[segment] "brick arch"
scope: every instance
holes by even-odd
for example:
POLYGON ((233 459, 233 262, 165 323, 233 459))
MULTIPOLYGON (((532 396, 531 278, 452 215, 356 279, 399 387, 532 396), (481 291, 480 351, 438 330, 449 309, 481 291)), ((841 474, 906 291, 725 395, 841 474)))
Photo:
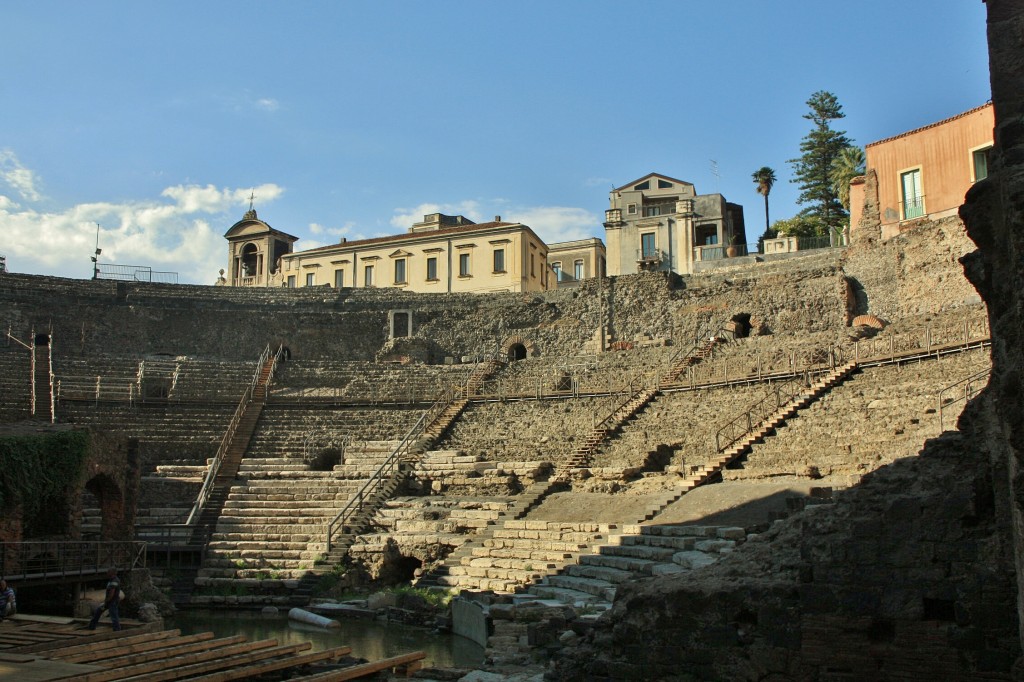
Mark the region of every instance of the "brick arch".
POLYGON ((525 357, 534 357, 540 354, 536 344, 531 340, 519 335, 515 335, 506 339, 501 346, 502 350, 502 357, 508 360, 515 360, 514 351, 517 346, 521 346, 525 351, 525 357))

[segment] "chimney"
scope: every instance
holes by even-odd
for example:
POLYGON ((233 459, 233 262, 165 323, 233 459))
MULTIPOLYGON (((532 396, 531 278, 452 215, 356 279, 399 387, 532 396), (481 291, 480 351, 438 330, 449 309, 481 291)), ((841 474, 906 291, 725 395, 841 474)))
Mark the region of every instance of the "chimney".
POLYGON ((501 222, 501 217, 500 215, 496 215, 494 218, 494 222, 501 222))

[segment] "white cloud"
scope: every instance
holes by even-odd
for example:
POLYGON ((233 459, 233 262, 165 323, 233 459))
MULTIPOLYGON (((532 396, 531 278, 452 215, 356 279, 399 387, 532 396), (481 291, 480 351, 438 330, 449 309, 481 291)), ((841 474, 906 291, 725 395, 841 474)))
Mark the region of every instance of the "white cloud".
POLYGON ((529 207, 512 211, 509 216, 502 217, 507 220, 514 220, 529 226, 547 243, 566 241, 595 236, 603 236, 602 222, 596 215, 582 208, 550 206, 552 207, 529 207))
POLYGON ((391 225, 404 231, 414 223, 422 220, 424 215, 438 212, 450 215, 463 215, 475 222, 491 221, 498 214, 505 222, 518 222, 528 225, 543 239, 549 243, 579 239, 594 236, 602 236, 601 218, 583 208, 551 206, 518 206, 504 199, 494 199, 486 202, 494 211, 485 214, 480 201, 466 200, 455 203, 441 204, 425 203, 410 209, 403 208, 395 209, 391 225))
POLYGON ((91 275, 90 257, 95 246, 97 222, 102 263, 147 266, 156 271, 177 271, 181 283, 212 284, 219 269, 226 266, 227 252, 221 226, 229 225, 238 218, 227 213, 248 206, 250 193, 254 193, 262 205, 282 195, 283 189, 272 183, 254 188, 219 188, 214 186, 180 185, 166 188, 160 195, 171 202, 158 199, 116 203, 102 202, 82 204, 54 212, 42 212, 20 206, 6 197, 0 196, 0 231, 4 236, 2 247, 10 270, 17 272, 34 272, 84 278, 91 275))
POLYGON ((279 110, 280 105, 277 99, 270 98, 258 98, 255 103, 256 108, 271 112, 279 110))
POLYGON ((449 215, 462 215, 476 222, 481 222, 483 218, 477 201, 471 200, 466 200, 461 202, 445 204, 424 203, 412 208, 398 208, 394 210, 395 215, 390 220, 391 225, 404 231, 417 222, 421 222, 424 216, 433 213, 443 213, 449 215))
POLYGON ((42 198, 35 186, 36 182, 34 173, 22 165, 12 150, 0 150, 0 179, 16 191, 25 200, 33 202, 38 201, 42 198))

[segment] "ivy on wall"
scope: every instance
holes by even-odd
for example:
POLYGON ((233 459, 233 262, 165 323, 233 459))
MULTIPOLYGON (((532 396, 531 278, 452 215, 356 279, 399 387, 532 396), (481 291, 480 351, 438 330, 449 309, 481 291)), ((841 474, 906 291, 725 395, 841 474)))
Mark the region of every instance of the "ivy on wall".
POLYGON ((0 436, 0 510, 21 504, 26 518, 34 518, 47 501, 63 497, 67 488, 79 481, 85 466, 89 443, 89 434, 84 431, 67 431, 53 434, 22 436, 0 436))

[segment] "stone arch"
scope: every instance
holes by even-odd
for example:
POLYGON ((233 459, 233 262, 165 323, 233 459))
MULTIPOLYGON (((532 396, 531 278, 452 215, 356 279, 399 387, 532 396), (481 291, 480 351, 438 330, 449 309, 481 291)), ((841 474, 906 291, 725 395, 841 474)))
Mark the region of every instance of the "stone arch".
POLYGON ((101 521, 100 534, 101 539, 124 539, 125 511, 125 502, 123 492, 117 482, 108 473, 98 473, 86 482, 85 489, 95 497, 99 505, 101 521))
POLYGON ((37 333, 34 338, 34 342, 37 347, 48 347, 50 344, 50 335, 47 333, 37 333))
POLYGON ((539 355, 539 352, 534 342, 520 335, 516 335, 506 339, 502 345, 502 356, 509 361, 515 361, 539 355))
POLYGON ((752 330, 751 317, 750 313, 743 312, 733 315, 725 327, 726 331, 731 332, 733 339, 745 338, 749 336, 752 330))
POLYGON ((242 271, 239 275, 249 277, 258 276, 258 246, 251 242, 242 247, 241 254, 241 263, 242 271))

